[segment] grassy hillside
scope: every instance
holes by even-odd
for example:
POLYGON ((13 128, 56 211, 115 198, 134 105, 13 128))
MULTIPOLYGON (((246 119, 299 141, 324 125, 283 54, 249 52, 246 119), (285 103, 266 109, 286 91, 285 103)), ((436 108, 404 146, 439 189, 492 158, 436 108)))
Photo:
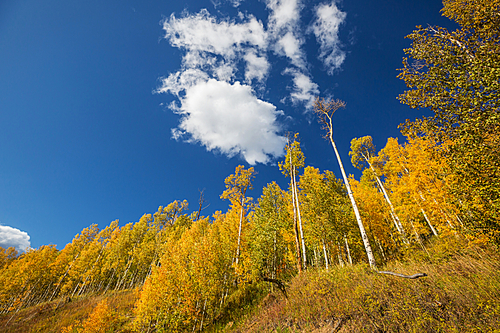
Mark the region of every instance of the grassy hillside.
POLYGON ((0 316, 0 332, 11 333, 46 332, 111 332, 115 331, 120 332, 129 332, 134 303, 136 299, 135 291, 131 290, 112 293, 102 296, 91 296, 73 299, 60 299, 24 309, 15 314, 10 313, 0 316), (104 316, 96 311, 99 305, 107 304, 107 310, 104 316), (92 329, 91 323, 86 321, 93 314, 94 324, 98 324, 98 329, 92 329), (99 321, 96 315, 105 320, 99 321))
POLYGON ((396 272, 409 275, 424 271, 429 276, 416 279, 408 279, 375 273, 366 266, 360 265, 344 267, 335 267, 328 271, 322 270, 308 271, 292 280, 287 293, 288 299, 278 292, 270 295, 261 303, 261 307, 236 327, 231 327, 230 332, 500 332, 500 257, 495 250, 478 248, 446 248, 441 244, 436 244, 428 252, 417 250, 409 255, 408 260, 392 262, 380 270, 396 272))
MULTIPOLYGON (((500 254, 493 248, 465 247, 461 242, 439 241, 425 251, 420 249, 409 250, 402 260, 396 260, 378 269, 410 275, 425 272, 428 276, 416 279, 408 279, 376 273, 365 265, 337 266, 327 270, 308 270, 288 282, 286 295, 277 289, 262 298, 262 288, 253 288, 253 294, 259 301, 245 295, 235 306, 235 310, 205 330, 212 332, 435 332, 500 332, 500 254)), ((62 299, 21 310, 16 315, 8 314, 0 317, 0 332, 132 332, 133 306, 138 294, 131 290, 70 300, 62 299)), ((270 285, 262 285, 267 289, 270 285)))

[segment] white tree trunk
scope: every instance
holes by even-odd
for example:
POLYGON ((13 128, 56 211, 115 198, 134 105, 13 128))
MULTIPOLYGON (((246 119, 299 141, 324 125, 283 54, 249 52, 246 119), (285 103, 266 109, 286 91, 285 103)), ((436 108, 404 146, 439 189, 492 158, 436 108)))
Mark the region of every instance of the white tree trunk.
POLYGON ((427 223, 431 229, 431 230, 435 236, 438 236, 438 233, 437 232, 431 223, 428 217, 427 216, 427 215, 422 207, 420 207, 422 213, 424 217, 427 222, 427 223))
POLYGON ((329 266, 328 257, 325 244, 323 240, 322 241, 323 249, 325 261, 325 264, 326 270, 329 270, 329 266))
POLYGON ((295 176, 295 167, 293 167, 293 186, 295 191, 295 195, 297 214, 299 225, 300 236, 301 238, 302 252, 303 268, 306 269, 307 267, 306 249, 301 218, 300 207, 298 197, 298 191, 295 176))
POLYGON ((364 155, 363 156, 371 169, 374 175, 378 185, 384 196, 384 197, 390 208, 392 217, 397 230, 403 236, 403 240, 407 243, 405 232, 401 222, 400 222, 399 218, 395 212, 394 206, 393 205, 387 193, 383 184, 375 171, 374 167, 372 165, 364 155))
POLYGON ((351 265, 353 264, 351 255, 350 250, 350 248, 348 244, 347 238, 344 234, 344 239, 346 247, 347 254, 350 266, 351 265))
POLYGON ((370 266, 372 269, 376 269, 376 263, 370 243, 368 237, 361 219, 361 217, 349 184, 348 179, 345 173, 343 165, 339 154, 333 139, 332 126, 330 126, 329 137, 331 143, 337 158, 346 187, 356 218, 361 235, 370 266))
POLYGON ((238 265, 240 253, 241 237, 242 227, 243 215, 244 207, 243 209, 244 201, 245 197, 243 196, 241 200, 240 216, 239 223, 238 236, 237 245, 237 249, 235 261, 235 264, 238 265))
POLYGON ((293 167, 291 149, 290 152, 290 173, 291 181, 290 179, 292 190, 292 204, 294 216, 294 230, 296 245, 296 251, 297 267, 300 274, 301 270, 302 272, 303 266, 301 262, 301 255, 299 235, 297 219, 297 211, 296 202, 298 202, 295 198, 296 195, 294 183, 294 174, 292 171, 293 167))
POLYGON ((337 243, 338 250, 338 254, 339 264, 341 267, 344 267, 344 263, 341 253, 341 248, 339 243, 337 243))

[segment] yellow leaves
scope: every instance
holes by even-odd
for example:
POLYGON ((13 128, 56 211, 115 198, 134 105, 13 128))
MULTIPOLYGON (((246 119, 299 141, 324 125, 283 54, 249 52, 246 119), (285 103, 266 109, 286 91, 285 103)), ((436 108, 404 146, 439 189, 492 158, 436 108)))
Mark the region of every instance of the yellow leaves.
POLYGON ((469 28, 481 26, 485 31, 494 28, 491 24, 498 22, 498 18, 495 19, 495 12, 497 15, 500 10, 500 0, 478 0, 474 1, 454 0, 444 0, 443 3, 444 7, 442 10, 443 15, 459 23, 461 26, 469 28))
POLYGON ((83 323, 83 332, 87 333, 113 332, 119 322, 117 313, 114 309, 110 308, 106 300, 102 300, 96 307, 86 320, 83 323))
POLYGON ((375 147, 371 136, 363 136, 365 137, 355 138, 351 140, 351 150, 348 155, 351 156, 352 165, 361 170, 368 164, 374 164, 371 160, 375 153, 375 147))
MULTIPOLYGON (((163 328, 172 331, 183 331, 200 321, 203 316, 206 322, 212 320, 216 312, 220 310, 220 298, 234 278, 234 268, 231 268, 231 260, 234 252, 225 246, 221 233, 221 225, 225 220, 224 215, 218 214, 213 224, 209 224, 209 218, 198 220, 183 232, 179 239, 171 239, 160 262, 160 267, 154 268, 152 274, 146 281, 140 293, 140 297, 136 304, 136 312, 135 326, 138 331, 142 331, 154 323, 158 329, 163 328), (208 314, 209 309, 212 315, 208 314)), ((242 265, 237 268, 242 269, 246 265, 242 265)))
POLYGON ((251 182, 255 176, 255 172, 253 167, 246 169, 241 164, 235 168, 235 173, 229 176, 225 180, 226 190, 219 196, 223 199, 228 199, 235 203, 240 203, 245 196, 246 191, 253 189, 251 182))
POLYGON ((298 133, 295 133, 293 137, 289 137, 287 145, 284 148, 286 153, 284 161, 278 163, 279 168, 285 176, 289 176, 295 172, 295 170, 302 168, 304 165, 305 158, 300 146, 300 142, 299 138, 298 133))

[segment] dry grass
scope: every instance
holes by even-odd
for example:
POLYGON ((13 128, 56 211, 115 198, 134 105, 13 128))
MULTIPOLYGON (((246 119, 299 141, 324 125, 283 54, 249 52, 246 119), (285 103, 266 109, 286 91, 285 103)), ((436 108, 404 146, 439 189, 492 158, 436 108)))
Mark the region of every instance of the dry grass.
POLYGON ((426 272, 428 277, 412 280, 376 273, 363 265, 341 268, 334 268, 329 271, 319 270, 306 272, 292 281, 288 292, 289 300, 278 294, 266 299, 257 315, 247 320, 238 328, 233 328, 231 332, 492 332, 500 332, 500 256, 495 250, 476 248, 463 249, 458 247, 445 249, 450 245, 437 244, 429 251, 431 256, 416 252, 403 262, 393 262, 382 269, 409 275, 419 272, 426 272))
POLYGON ((122 332, 128 332, 127 323, 132 317, 132 311, 136 298, 134 291, 123 291, 112 293, 102 296, 87 297, 73 300, 69 302, 61 299, 41 304, 36 306, 21 310, 16 315, 10 314, 0 316, 0 332, 11 333, 46 332, 61 332, 62 328, 67 327, 76 323, 85 320, 99 302, 106 298, 111 308, 113 308, 126 319, 122 324, 122 332))

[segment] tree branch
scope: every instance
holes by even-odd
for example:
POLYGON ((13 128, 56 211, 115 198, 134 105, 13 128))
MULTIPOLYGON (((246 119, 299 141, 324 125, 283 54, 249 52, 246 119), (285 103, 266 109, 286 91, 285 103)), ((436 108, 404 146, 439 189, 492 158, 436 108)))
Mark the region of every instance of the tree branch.
POLYGON ((428 276, 426 273, 418 273, 410 276, 402 274, 386 271, 376 271, 380 274, 383 274, 392 275, 403 278, 411 279, 415 279, 428 276))
POLYGON ((284 295, 287 300, 288 298, 286 290, 286 285, 281 281, 277 279, 269 278, 265 277, 261 277, 263 281, 270 282, 276 284, 281 291, 284 295))

